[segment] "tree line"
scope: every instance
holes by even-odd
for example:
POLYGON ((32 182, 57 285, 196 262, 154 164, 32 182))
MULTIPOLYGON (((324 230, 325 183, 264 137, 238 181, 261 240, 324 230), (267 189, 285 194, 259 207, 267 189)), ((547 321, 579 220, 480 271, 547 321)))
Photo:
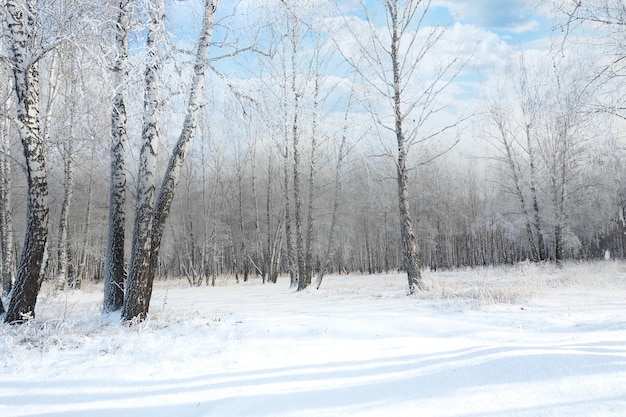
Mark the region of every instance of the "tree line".
MULTIPOLYGON (((422 289, 421 268, 439 269, 513 263, 624 256, 626 225, 621 136, 620 55, 605 54, 599 62, 566 48, 573 35, 592 25, 619 37, 623 7, 608 0, 585 3, 564 1, 555 12, 565 39, 550 50, 515 53, 503 78, 484 84, 488 94, 473 101, 473 109, 462 109, 451 89, 472 70, 472 52, 445 49, 446 27, 425 24, 433 6, 426 0, 382 0, 379 14, 362 4, 346 10, 329 2, 322 11, 316 2, 284 0, 258 6, 244 18, 236 13, 221 15, 217 1, 203 0, 196 5, 202 16, 192 20, 192 5, 182 9, 191 29, 176 33, 176 5, 162 0, 72 1, 4 0, 2 6, 0 156, 0 226, 3 295, 8 303, 4 321, 16 324, 33 318, 37 295, 44 279, 55 280, 60 287, 78 287, 83 279, 104 281, 104 312, 120 310, 125 322, 145 319, 155 276, 184 276, 191 285, 214 285, 217 274, 275 283, 280 275, 288 275, 292 286, 300 290, 314 283, 319 288, 326 273, 372 273, 399 271, 407 273, 409 294, 422 289)), ((600 45, 614 52, 611 36, 602 38, 600 45)))

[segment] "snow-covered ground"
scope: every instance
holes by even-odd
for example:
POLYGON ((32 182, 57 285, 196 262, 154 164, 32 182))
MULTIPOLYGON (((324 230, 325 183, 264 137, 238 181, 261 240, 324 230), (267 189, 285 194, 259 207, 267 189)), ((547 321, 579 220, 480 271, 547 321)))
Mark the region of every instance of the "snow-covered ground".
POLYGON ((624 416, 626 412, 626 263, 609 261, 583 264, 567 264, 562 270, 549 265, 529 265, 425 274, 428 291, 416 296, 406 296, 404 275, 328 276, 320 289, 295 293, 284 279, 275 285, 221 281, 217 287, 188 288, 182 280, 156 283, 149 321, 130 327, 120 325, 118 315, 100 316, 101 286, 92 285, 78 291, 53 292, 45 287, 39 299, 37 320, 24 326, 0 325, 0 416, 210 416, 221 417, 244 416, 446 416, 469 417, 502 416, 624 416))

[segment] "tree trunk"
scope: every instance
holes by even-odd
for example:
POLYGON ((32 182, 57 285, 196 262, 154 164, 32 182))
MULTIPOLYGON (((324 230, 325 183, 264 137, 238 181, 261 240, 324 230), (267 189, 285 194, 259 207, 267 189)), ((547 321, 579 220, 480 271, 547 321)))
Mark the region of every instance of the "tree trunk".
POLYGON ((147 56, 146 67, 144 73, 144 117, 142 133, 142 145, 140 153, 135 219, 128 278, 126 284, 122 315, 123 321, 144 320, 148 311, 151 292, 151 284, 150 279, 151 263, 152 231, 155 196, 155 179, 157 159, 157 146, 160 134, 159 129, 159 114, 161 107, 160 78, 160 72, 162 64, 162 55, 158 50, 163 47, 164 19, 165 0, 151 0, 150 23, 146 42, 147 56))
MULTIPOLYGON (((316 170, 317 136, 319 134, 318 129, 319 98, 320 90, 320 76, 318 72, 315 78, 313 115, 311 141, 311 151, 309 173, 309 188, 307 214, 307 225, 305 241, 305 258, 304 282, 303 287, 309 286, 311 282, 313 270, 312 260, 313 232, 313 215, 315 191, 315 183, 314 179, 316 170)), ((319 54, 316 52, 316 68, 319 68, 319 54)))
MULTIPOLYGON (((137 206, 141 216, 150 214, 151 218, 142 219, 141 225, 136 232, 139 238, 132 255, 128 281, 129 290, 126 294, 122 318, 127 321, 135 319, 143 320, 148 312, 160 246, 166 222, 170 212, 171 205, 189 143, 195 136, 201 100, 203 94, 206 71, 208 64, 208 55, 214 24, 214 19, 217 6, 217 0, 205 0, 203 22, 196 54, 193 77, 189 94, 186 115, 181 133, 170 158, 153 211, 148 205, 148 200, 153 200, 154 188, 143 188, 147 194, 142 206, 137 206)), ((148 129, 157 132, 156 124, 148 129)), ((148 110, 154 110, 155 102, 148 110)), ((156 94, 152 95, 147 95, 154 98, 156 94)))
POLYGON ((125 273, 124 263, 125 227, 126 185, 125 164, 125 145, 127 141, 126 86, 129 78, 128 59, 128 36, 131 2, 130 0, 120 0, 118 18, 116 26, 116 40, 117 56, 114 68, 115 76, 115 93, 112 104, 111 123, 111 129, 109 215, 108 230, 105 257, 104 280, 104 295, 103 312, 109 312, 119 310, 123 306, 125 273))
POLYGON ((537 249, 540 261, 546 259, 545 244, 540 219, 540 213, 536 183, 536 167, 535 154, 533 149, 532 138, 530 131, 530 126, 527 125, 527 131, 526 135, 527 141, 527 150, 529 159, 530 173, 530 189, 532 202, 534 223, 537 242, 537 249))
MULTIPOLYGON (((0 272, 1 276, 2 289, 1 296, 7 296, 10 292, 13 285, 13 277, 15 272, 15 268, 13 254, 13 233, 11 203, 11 190, 12 186, 11 175, 11 167, 10 162, 4 155, 0 155, 0 239, 1 263, 2 267, 0 272)), ((2 144, 3 152, 8 155, 10 146, 8 132, 8 123, 5 119, 0 122, 0 140, 2 144)))
POLYGON ((325 252, 315 281, 316 289, 320 288, 324 275, 325 275, 333 248, 337 216, 339 205, 339 198, 341 191, 341 173, 346 145, 346 133, 348 112, 346 111, 344 122, 344 131, 342 137, 337 160, 337 165, 335 175, 334 188, 333 205, 331 221, 325 252))
MULTIPOLYGON (((522 176, 520 168, 514 154, 511 141, 504 117, 505 110, 499 107, 491 110, 493 121, 497 126, 500 136, 500 141, 504 147, 506 160, 513 183, 515 193, 519 202, 524 221, 526 236, 531 252, 531 261, 538 262, 542 256, 533 234, 532 221, 527 209, 526 198, 525 198, 521 180, 522 176)), ((528 127, 526 133, 528 141, 530 141, 529 137, 530 133, 528 127)), ((531 167, 533 162, 531 161, 531 167)))
POLYGON ((403 127, 404 116, 402 108, 401 85, 401 66, 399 53, 400 41, 400 31, 398 17, 398 4, 397 0, 388 6, 392 26, 391 55, 393 72, 395 133, 397 142, 398 153, 397 160, 397 179, 399 195, 400 229, 404 261, 404 267, 407 273, 409 294, 413 294, 415 290, 424 288, 421 276, 420 263, 416 239, 412 227, 411 216, 409 202, 407 165, 407 156, 408 150, 403 127))
POLYGON ((70 136, 63 142, 64 173, 64 186, 63 199, 61 205, 61 211, 59 223, 59 237, 57 251, 57 260, 58 264, 57 271, 57 275, 58 285, 62 288, 69 284, 71 280, 68 271, 69 247, 69 238, 68 234, 69 224, 69 213, 73 196, 74 182, 74 166, 72 157, 75 131, 73 117, 70 116, 70 136))
POLYGON ((31 19, 27 17, 26 24, 21 3, 14 0, 6 0, 4 5, 5 17, 7 25, 8 49, 13 68, 17 101, 16 107, 27 172, 27 192, 26 233, 22 251, 16 275, 15 283, 5 318, 6 323, 21 323, 34 317, 36 300, 42 282, 45 263, 48 232, 49 209, 48 204, 48 186, 46 174, 44 146, 39 129, 39 75, 37 62, 30 62, 28 49, 30 34, 25 25, 32 25, 31 19))
POLYGON ((285 202, 285 217, 284 224, 287 265, 290 277, 290 288, 296 288, 298 284, 295 264, 292 231, 291 202, 290 184, 289 177, 290 179, 289 165, 291 160, 290 157, 291 154, 290 149, 288 122, 287 99, 287 94, 285 91, 284 104, 284 155, 284 164, 283 166, 285 202))

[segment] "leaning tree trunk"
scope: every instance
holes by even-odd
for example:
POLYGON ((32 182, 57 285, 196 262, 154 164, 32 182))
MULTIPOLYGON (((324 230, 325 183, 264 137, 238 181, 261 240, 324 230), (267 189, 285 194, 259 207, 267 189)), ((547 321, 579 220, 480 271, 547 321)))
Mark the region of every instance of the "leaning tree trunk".
MULTIPOLYGON (((531 253, 531 258, 533 262, 537 262, 541 260, 541 253, 534 237, 530 216, 527 209, 527 205, 523 190, 522 181, 522 174, 514 154, 511 141, 508 136, 508 131, 505 125, 504 116, 504 109, 498 108, 492 110, 492 115, 494 123, 496 124, 501 137, 501 141, 505 150, 506 162, 509 168, 514 187, 515 193, 519 202, 525 225, 526 235, 531 253)), ((529 134, 527 130, 527 135, 529 134)))
POLYGON ((125 219, 126 187, 125 162, 124 152, 127 139, 126 87, 128 80, 128 34, 131 0, 120 0, 116 32, 117 59, 113 68, 115 75, 115 94, 113 98, 111 120, 111 148, 109 210, 109 226, 105 256, 104 281, 104 297, 103 312, 109 312, 118 310, 123 306, 125 273, 124 266, 125 219))
POLYGON ((122 318, 127 321, 135 319, 143 320, 148 312, 160 246, 167 219, 169 215, 174 193, 189 144, 195 135, 208 63, 208 56, 214 24, 214 19, 218 0, 205 0, 203 22, 196 54, 193 77, 190 89, 186 115, 181 133, 170 158, 156 202, 146 240, 142 239, 143 246, 135 248, 132 254, 131 271, 129 271, 128 286, 131 291, 127 291, 122 314, 122 318))
POLYGON ((347 141, 346 134, 348 114, 348 111, 346 111, 344 122, 343 132, 338 155, 336 171, 335 175, 333 205, 331 221, 326 247, 320 268, 317 275, 315 283, 316 289, 320 288, 324 276, 328 265, 333 248, 337 216, 339 205, 339 198, 341 191, 342 184, 341 181, 341 172, 343 164, 347 141))
POLYGON ((29 18, 26 24, 21 5, 16 0, 6 0, 4 4, 8 43, 7 47, 12 65, 15 84, 17 117, 26 166, 27 176, 27 202, 25 239, 16 275, 14 287, 5 318, 6 323, 21 323, 33 317, 38 293, 41 286, 45 261, 48 232, 49 209, 48 204, 48 187, 46 173, 44 147, 39 128, 39 75, 37 62, 31 62, 28 56, 29 32, 25 26, 31 23, 29 18))
POLYGON ((148 311, 151 288, 147 279, 150 266, 150 258, 153 212, 155 197, 155 176, 157 160, 157 147, 159 136, 158 123, 161 104, 160 85, 160 73, 162 57, 158 50, 162 46, 164 27, 163 15, 165 5, 163 0, 152 0, 150 14, 150 26, 147 37, 146 46, 148 56, 144 76, 144 117, 142 135, 142 145, 140 153, 135 219, 131 252, 131 257, 122 313, 122 318, 127 321, 144 319, 148 311))
POLYGON ((397 1, 390 10, 392 28, 391 51, 394 93, 393 99, 395 123, 395 132, 398 150, 397 163, 397 179, 399 195, 399 204, 402 250, 403 250, 404 266, 407 273, 409 294, 413 294, 416 288, 422 290, 424 286, 421 276, 419 256, 416 239, 412 227, 409 203, 407 161, 408 152, 403 123, 404 115, 402 110, 401 83, 401 65, 399 53, 400 41, 400 31, 398 17, 397 1))

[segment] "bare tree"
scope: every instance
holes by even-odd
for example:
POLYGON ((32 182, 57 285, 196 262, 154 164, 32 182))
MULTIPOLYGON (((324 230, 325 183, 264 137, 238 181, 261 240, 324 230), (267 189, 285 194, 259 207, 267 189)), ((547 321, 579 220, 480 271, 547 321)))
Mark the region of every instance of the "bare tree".
MULTIPOLYGON (((155 190, 153 179, 155 171, 156 153, 153 142, 156 137, 158 119, 155 114, 158 101, 157 86, 158 59, 148 64, 146 71, 146 118, 144 124, 144 156, 140 162, 140 173, 145 170, 146 177, 139 176, 142 183, 138 191, 138 202, 132 253, 122 315, 123 321, 143 320, 148 312, 161 241, 173 199, 174 193, 189 144, 195 135, 208 64, 208 54, 211 42, 217 5, 217 0, 205 0, 203 20, 195 58, 194 71, 190 88, 185 118, 182 130, 169 160, 158 195, 154 201, 155 190)), ((162 24, 163 2, 159 0, 156 10, 152 10, 152 21, 156 27, 151 29, 148 38, 148 51, 154 50, 158 31, 162 24)))
POLYGON ((510 106, 506 104, 505 100, 502 96, 490 106, 489 112, 490 123, 496 130, 495 141, 501 153, 497 158, 503 162, 507 169, 508 176, 511 184, 503 184, 504 188, 515 196, 518 201, 527 240, 530 251, 530 260, 537 262, 546 258, 545 246, 539 207, 537 147, 539 147, 539 136, 542 136, 540 118, 542 110, 546 104, 539 83, 530 78, 529 69, 522 56, 516 84, 517 95, 510 106))
POLYGON ((424 287, 421 276, 418 245, 414 231, 410 206, 409 183, 409 150, 418 144, 430 149, 422 154, 421 163, 425 163, 448 151, 456 142, 437 150, 435 138, 441 138, 443 133, 454 127, 456 123, 428 132, 425 127, 432 117, 444 108, 437 100, 459 71, 458 56, 452 57, 425 74, 428 58, 435 53, 435 47, 445 32, 445 27, 427 27, 424 22, 431 6, 431 0, 385 0, 384 4, 387 27, 379 30, 370 17, 368 8, 362 2, 362 9, 365 14, 368 36, 364 37, 362 31, 354 27, 345 19, 352 38, 360 47, 360 55, 356 56, 338 46, 342 54, 353 68, 360 74, 367 87, 373 91, 377 99, 386 100, 389 104, 393 122, 389 122, 379 115, 379 109, 371 106, 376 123, 385 131, 393 134, 396 143, 395 152, 389 150, 388 155, 395 154, 396 175, 398 190, 401 244, 404 259, 403 266, 407 273, 409 294, 424 287))
POLYGON ((334 184, 333 202, 332 209, 331 222, 329 228, 326 246, 320 267, 316 277, 315 284, 316 289, 319 289, 328 266, 333 248, 335 238, 335 234, 342 184, 342 171, 345 161, 347 150, 347 138, 348 120, 350 105, 352 98, 351 92, 344 118, 344 124, 338 151, 334 184))

